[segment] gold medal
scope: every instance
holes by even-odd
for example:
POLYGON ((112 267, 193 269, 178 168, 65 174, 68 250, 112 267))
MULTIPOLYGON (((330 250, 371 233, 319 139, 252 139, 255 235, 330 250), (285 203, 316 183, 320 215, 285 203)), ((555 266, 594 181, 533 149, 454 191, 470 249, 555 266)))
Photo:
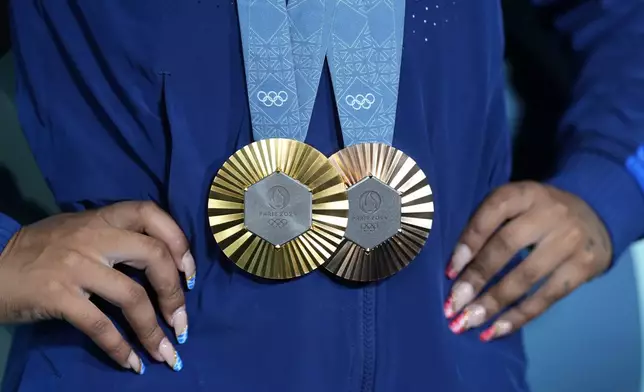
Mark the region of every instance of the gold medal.
POLYGON ((348 205, 346 189, 341 177, 325 156, 311 146, 291 139, 266 139, 245 146, 230 157, 219 170, 211 185, 208 206, 209 223, 214 237, 226 256, 242 269, 254 275, 271 279, 289 279, 307 274, 326 262, 337 249, 343 238, 347 223, 348 205))
POLYGON ((432 190, 423 171, 418 167, 415 161, 400 151, 388 145, 376 143, 365 143, 351 146, 340 151, 329 158, 332 165, 336 167, 348 189, 349 209, 349 218, 344 238, 335 253, 324 267, 331 272, 344 279, 363 282, 380 280, 396 273, 408 265, 420 252, 425 244, 432 227, 434 207, 432 190))

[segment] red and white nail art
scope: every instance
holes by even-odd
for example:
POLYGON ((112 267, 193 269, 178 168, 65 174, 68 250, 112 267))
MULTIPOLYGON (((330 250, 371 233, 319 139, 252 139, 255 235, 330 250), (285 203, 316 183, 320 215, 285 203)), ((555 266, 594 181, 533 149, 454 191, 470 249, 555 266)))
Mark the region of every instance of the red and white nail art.
POLYGON ((455 248, 452 258, 446 270, 446 274, 449 279, 455 279, 458 275, 465 267, 471 260, 473 255, 470 247, 464 244, 458 244, 455 248))
POLYGON ((445 273, 448 278, 448 279, 452 280, 456 278, 458 275, 458 271, 457 271, 449 264, 446 269, 445 273))
POLYGON ((452 319, 450 318, 454 317, 455 313, 453 306, 453 299, 451 295, 450 296, 446 301, 444 305, 444 311, 445 317, 448 319, 452 319))
POLYGON ((503 320, 498 320, 491 326, 480 334, 480 340, 486 342, 490 341, 497 338, 502 337, 510 333, 512 329, 512 325, 509 321, 503 320))
POLYGON ((458 282, 455 283, 449 296, 444 305, 444 311, 446 318, 450 319, 466 305, 474 299, 475 295, 473 286, 467 282, 458 282))
POLYGON ((471 305, 466 308, 462 313, 449 324, 449 328, 451 329, 453 333, 458 334, 462 333, 470 328, 474 328, 479 326, 485 321, 486 315, 486 311, 484 307, 480 305, 471 305))

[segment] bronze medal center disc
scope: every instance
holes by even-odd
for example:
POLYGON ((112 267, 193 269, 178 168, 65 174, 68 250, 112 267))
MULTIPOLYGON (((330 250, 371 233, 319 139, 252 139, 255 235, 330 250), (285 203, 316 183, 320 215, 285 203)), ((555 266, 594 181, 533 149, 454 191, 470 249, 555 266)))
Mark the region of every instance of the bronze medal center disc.
POLYGON ((337 169, 348 189, 349 211, 348 222, 344 239, 330 260, 324 267, 336 275, 347 280, 364 282, 380 280, 393 275, 404 268, 420 253, 426 242, 432 227, 434 208, 433 193, 425 175, 415 161, 400 151, 388 145, 376 143, 367 143, 350 146, 328 158, 332 165, 337 169))
POLYGON ((289 279, 307 274, 326 262, 336 251, 345 233, 348 213, 348 200, 345 186, 340 175, 324 155, 309 145, 290 139, 266 139, 245 146, 230 157, 219 170, 211 185, 208 203, 208 218, 214 238, 226 256, 242 269, 256 276, 271 279, 289 279))

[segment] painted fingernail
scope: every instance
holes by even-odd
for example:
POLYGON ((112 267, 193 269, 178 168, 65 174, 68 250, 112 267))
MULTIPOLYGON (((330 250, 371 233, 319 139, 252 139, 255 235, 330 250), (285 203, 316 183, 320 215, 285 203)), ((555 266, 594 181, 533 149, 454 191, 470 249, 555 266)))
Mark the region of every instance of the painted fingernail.
POLYGON ((502 337, 510 333, 512 329, 512 325, 511 322, 504 320, 497 320, 494 324, 480 334, 480 340, 486 342, 490 341, 497 338, 502 337))
POLYGON ((486 315, 486 311, 484 307, 480 305, 471 305, 466 308, 462 313, 449 324, 449 327, 452 332, 456 334, 459 334, 471 328, 474 328, 481 325, 485 320, 486 315))
POLYGON ((458 244, 455 248, 450 265, 450 270, 454 272, 451 272, 456 275, 462 271, 465 267, 472 259, 472 251, 468 245, 462 244, 458 244))
POLYGON ((444 311, 445 317, 448 319, 452 319, 450 318, 454 317, 455 313, 453 306, 453 300, 452 295, 450 295, 444 304, 444 311))
POLYGON ((195 287, 196 279, 196 266, 195 261, 189 249, 184 255, 182 259, 183 270, 186 278, 187 289, 191 290, 195 287))
POLYGON ((183 369, 183 363, 178 353, 174 348, 167 338, 163 338, 159 346, 159 352, 165 361, 173 370, 177 372, 183 369))
POLYGON ((454 279, 458 276, 458 272, 454 269, 452 268, 451 264, 449 264, 446 269, 445 273, 448 278, 448 279, 452 280, 454 279))
POLYGON ((456 282, 452 288, 450 296, 446 301, 444 305, 444 310, 446 318, 451 318, 474 298, 474 288, 470 283, 466 282, 456 282))
POLYGON ((129 368, 133 370, 135 372, 140 375, 143 375, 145 372, 145 366, 140 357, 133 351, 131 351, 128 357, 128 362, 129 368))
POLYGON ((187 287, 189 290, 193 290, 195 286, 196 282, 196 273, 194 273, 186 278, 186 281, 187 287))
POLYGON ((171 324, 173 326, 177 340, 179 344, 183 344, 187 341, 188 335, 188 319, 186 311, 184 305, 174 312, 172 317, 171 324))

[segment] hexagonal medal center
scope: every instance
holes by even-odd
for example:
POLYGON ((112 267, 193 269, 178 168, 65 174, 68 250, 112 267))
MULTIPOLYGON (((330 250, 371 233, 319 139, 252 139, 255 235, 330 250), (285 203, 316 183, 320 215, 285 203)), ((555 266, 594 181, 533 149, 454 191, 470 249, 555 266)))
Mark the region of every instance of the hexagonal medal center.
POLYGON ((247 189, 244 200, 244 222, 248 230, 275 246, 282 245, 306 232, 312 226, 312 195, 306 186, 282 173, 276 172, 266 177, 247 189))
POLYGON ((374 177, 366 177, 348 189, 349 209, 349 221, 345 237, 365 249, 372 249, 395 235, 401 227, 401 198, 398 192, 374 177))

